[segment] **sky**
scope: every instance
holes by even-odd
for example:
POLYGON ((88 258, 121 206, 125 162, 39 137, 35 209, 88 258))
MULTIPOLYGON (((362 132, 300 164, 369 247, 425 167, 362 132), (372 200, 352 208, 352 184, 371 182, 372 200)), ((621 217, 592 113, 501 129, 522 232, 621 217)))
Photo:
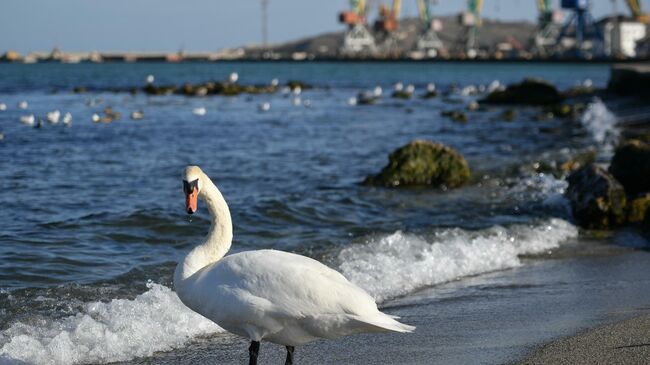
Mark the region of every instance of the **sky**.
MULTIPOLYGON (((261 43, 261 8, 259 0, 20 0, 0 0, 0 53, 9 49, 24 53, 39 50, 49 50, 56 45, 65 51, 157 51, 174 52, 182 49, 186 51, 214 51, 222 48, 261 43)), ((330 31, 344 30, 344 26, 337 22, 337 13, 349 7, 347 0, 268 0, 269 43, 277 43, 330 31)), ((537 13, 535 0, 485 0, 483 17, 510 20, 535 20, 537 13)), ((437 15, 457 14, 465 8, 466 0, 438 0, 432 11, 437 15)), ((594 16, 599 17, 613 11, 612 0, 592 0, 594 16)), ((415 16, 417 12, 416 0, 403 0, 403 16, 415 16)), ((618 11, 628 13, 623 0, 616 0, 618 11)), ((650 10, 650 0, 641 0, 644 11, 650 10)), ((371 4, 378 4, 380 0, 369 0, 371 4)))

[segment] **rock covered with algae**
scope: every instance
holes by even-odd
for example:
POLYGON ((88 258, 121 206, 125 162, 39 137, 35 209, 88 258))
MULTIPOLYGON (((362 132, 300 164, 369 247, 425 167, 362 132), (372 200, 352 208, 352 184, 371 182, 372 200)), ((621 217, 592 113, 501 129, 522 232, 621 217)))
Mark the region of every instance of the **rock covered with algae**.
POLYGON ((626 195, 623 186, 610 174, 604 169, 594 164, 589 164, 578 169, 568 176, 567 180, 569 184, 565 194, 571 203, 572 212, 577 222, 582 226, 587 228, 600 229, 610 228, 622 224, 626 221, 626 195))
POLYGON ((375 185, 387 187, 422 186, 455 188, 467 183, 471 176, 469 167, 463 156, 452 148, 442 144, 423 140, 414 140, 392 152, 389 156, 389 162, 379 174, 368 176, 364 181, 364 185, 375 185))

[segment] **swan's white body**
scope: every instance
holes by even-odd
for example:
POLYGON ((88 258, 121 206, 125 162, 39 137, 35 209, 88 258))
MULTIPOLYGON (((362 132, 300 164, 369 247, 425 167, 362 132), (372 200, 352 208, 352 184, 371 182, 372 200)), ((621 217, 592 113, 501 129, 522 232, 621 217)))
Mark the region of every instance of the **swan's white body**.
POLYGON ((411 332, 414 327, 399 323, 395 318, 379 311, 373 298, 360 288, 348 281, 343 275, 313 259, 298 255, 274 250, 263 250, 243 252, 223 257, 230 247, 232 238, 232 225, 228 207, 219 191, 209 178, 196 167, 187 167, 186 172, 187 182, 199 178, 199 196, 206 202, 213 221, 210 231, 204 243, 193 249, 178 266, 175 273, 174 284, 179 297, 185 305, 213 321, 226 330, 254 341, 264 340, 288 346, 296 346, 321 338, 335 338, 361 332, 411 332))

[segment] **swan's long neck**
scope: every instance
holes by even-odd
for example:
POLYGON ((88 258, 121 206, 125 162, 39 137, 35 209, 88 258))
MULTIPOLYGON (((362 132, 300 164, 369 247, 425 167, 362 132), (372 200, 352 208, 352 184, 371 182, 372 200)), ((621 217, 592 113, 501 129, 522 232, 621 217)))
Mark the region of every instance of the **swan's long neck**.
POLYGON ((205 203, 210 213, 211 219, 211 224, 209 232, 203 243, 194 248, 177 267, 175 277, 175 282, 188 278, 202 268, 221 259, 229 250, 231 246, 233 234, 232 222, 228 206, 219 190, 209 178, 204 173, 201 177, 202 183, 201 190, 199 196, 205 203))

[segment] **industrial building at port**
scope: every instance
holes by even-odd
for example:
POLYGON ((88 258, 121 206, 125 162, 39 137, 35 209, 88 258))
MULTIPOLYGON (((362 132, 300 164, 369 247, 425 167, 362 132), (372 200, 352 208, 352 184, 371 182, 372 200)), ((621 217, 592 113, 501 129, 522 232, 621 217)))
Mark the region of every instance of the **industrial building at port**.
MULTIPOLYGON (((266 10, 269 0, 262 0, 262 45, 198 53, 182 52, 64 52, 56 48, 48 52, 34 52, 23 56, 11 50, 0 56, 0 61, 32 63, 37 62, 61 62, 66 63, 89 62, 180 62, 234 60, 383 60, 387 59, 420 60, 532 60, 637 60, 650 58, 650 16, 641 9, 640 0, 621 0, 629 11, 624 16, 613 11, 611 15, 597 20, 591 14, 589 0, 561 0, 555 9, 551 0, 527 0, 536 2, 538 13, 537 24, 500 22, 481 18, 484 0, 466 0, 466 10, 454 16, 440 16, 435 13, 435 5, 439 0, 392 0, 390 4, 372 2, 373 6, 365 0, 350 0, 350 8, 338 14, 338 21, 346 27, 345 31, 272 46, 266 44, 266 10), (418 9, 418 19, 403 19, 400 15, 403 1, 415 1, 418 9)), ((611 0, 616 6, 617 0, 611 0)))

